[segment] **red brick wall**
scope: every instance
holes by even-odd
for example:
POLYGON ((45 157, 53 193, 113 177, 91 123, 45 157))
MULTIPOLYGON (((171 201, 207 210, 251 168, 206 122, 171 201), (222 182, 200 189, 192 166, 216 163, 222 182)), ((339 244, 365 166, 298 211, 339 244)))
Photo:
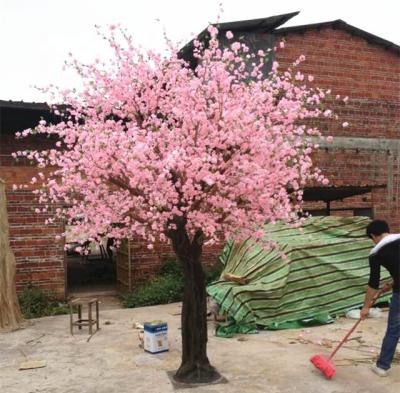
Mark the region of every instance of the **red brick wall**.
MULTIPOLYGON (((362 38, 354 36, 344 31, 327 28, 320 30, 309 31, 302 34, 293 32, 277 38, 285 40, 285 48, 278 51, 277 60, 283 69, 288 66, 298 57, 303 54, 306 58, 300 69, 304 73, 313 75, 315 79, 310 85, 332 90, 332 96, 350 97, 346 105, 341 101, 327 102, 327 106, 335 111, 341 120, 326 119, 319 121, 317 125, 325 135, 357 137, 396 139, 400 138, 400 61, 399 56, 379 46, 369 43, 362 38), (341 124, 346 121, 350 126, 342 129, 341 124)), ((333 186, 387 184, 387 189, 374 189, 372 193, 359 197, 350 198, 344 202, 337 201, 332 204, 332 208, 349 207, 371 207, 375 217, 387 219, 395 231, 400 231, 399 192, 399 172, 398 157, 386 151, 354 149, 320 149, 315 156, 315 163, 323 170, 333 186)))
POLYGON ((338 94, 343 97, 348 96, 349 100, 346 105, 335 101, 328 104, 340 117, 340 122, 326 120, 320 123, 320 128, 328 134, 339 136, 345 136, 393 138, 400 138, 400 60, 398 55, 374 44, 369 44, 365 39, 354 36, 344 31, 327 28, 320 30, 312 30, 302 34, 294 33, 276 37, 286 41, 285 48, 278 51, 276 58, 283 70, 292 64, 294 59, 303 54, 307 59, 301 66, 300 70, 307 74, 312 74, 315 78, 311 85, 332 90, 333 98, 338 94), (340 124, 346 121, 350 124, 348 128, 342 128, 340 124))
MULTIPOLYGON (((124 291, 135 288, 154 277, 159 269, 165 262, 173 260, 177 261, 177 259, 171 245, 168 243, 158 245, 152 250, 148 249, 145 242, 140 238, 135 238, 123 244, 117 254, 117 278, 120 289, 124 291), (130 268, 131 277, 129 277, 129 270, 130 268), (130 264, 128 256, 130 254, 130 264)), ((202 259, 203 264, 207 267, 214 266, 221 251, 222 245, 209 246, 204 248, 202 259)))
MULTIPOLYGON (((318 31, 310 31, 303 34, 289 34, 284 37, 286 44, 284 49, 278 52, 277 59, 283 69, 288 66, 303 53, 307 58, 300 68, 303 72, 314 76, 314 86, 332 90, 332 96, 341 95, 350 97, 346 105, 341 101, 327 102, 327 106, 335 111, 340 117, 340 121, 328 119, 318 121, 317 125, 325 135, 382 138, 400 138, 399 122, 400 124, 400 64, 398 56, 378 46, 369 44, 363 39, 339 30, 325 29, 318 31), (342 128, 341 124, 346 121, 350 124, 348 128, 342 128)), ((332 208, 372 208, 374 216, 388 220, 394 230, 400 230, 400 218, 398 200, 399 179, 396 170, 398 171, 396 160, 385 152, 374 152, 363 150, 322 149, 316 154, 315 163, 322 169, 333 185, 339 186, 350 185, 375 185, 388 184, 387 189, 374 189, 372 193, 332 203, 332 208)), ((169 256, 173 254, 147 250, 140 241, 134 241, 131 246, 132 264, 132 277, 136 277, 140 282, 153 275, 163 261, 163 255, 169 256)), ((209 263, 216 261, 223 245, 212 246, 204 249, 204 260, 209 263)), ((324 208, 326 204, 320 203, 308 204, 304 208, 324 208)), ((331 214, 348 215, 353 213, 343 210, 331 214)))
POLYGON ((16 268, 17 272, 16 279, 17 288, 19 292, 26 286, 31 284, 54 294, 60 298, 65 298, 65 276, 63 240, 56 241, 55 237, 63 232, 63 226, 60 222, 50 225, 45 225, 45 219, 53 216, 52 210, 45 214, 35 214, 35 209, 40 207, 35 199, 31 189, 13 190, 12 184, 28 184, 30 179, 37 173, 37 168, 22 166, 0 166, 0 177, 6 181, 7 208, 10 227, 10 243, 16 258, 16 268))
MULTIPOLYGON (((21 165, 22 159, 20 158, 16 161, 11 155, 13 152, 27 150, 43 150, 54 147, 54 139, 48 138, 42 135, 36 135, 18 139, 15 138, 14 133, 0 134, 0 166, 10 166, 21 165)), ((29 165, 28 161, 26 164, 29 165)))
POLYGON ((124 291, 132 289, 137 287, 155 276, 156 273, 164 263, 170 260, 176 260, 172 248, 167 244, 157 245, 154 250, 149 250, 146 246, 146 244, 142 238, 134 238, 127 241, 125 241, 117 253, 117 279, 120 289, 124 291))
MULTIPOLYGON (((334 208, 348 207, 359 208, 372 208, 374 217, 384 219, 388 221, 391 227, 392 231, 400 231, 400 206, 399 202, 400 194, 400 187, 399 158, 386 151, 376 151, 357 149, 336 149, 330 148, 319 150, 314 158, 315 164, 320 167, 333 185, 337 186, 352 185, 356 186, 371 185, 386 185, 386 188, 374 188, 371 193, 356 197, 347 198, 343 201, 334 202, 331 207, 334 208)), ((325 204, 319 203, 319 207, 323 208, 325 204)), ((312 208, 316 208, 318 204, 314 204, 312 208)), ((309 203, 304 207, 310 207, 309 203)))

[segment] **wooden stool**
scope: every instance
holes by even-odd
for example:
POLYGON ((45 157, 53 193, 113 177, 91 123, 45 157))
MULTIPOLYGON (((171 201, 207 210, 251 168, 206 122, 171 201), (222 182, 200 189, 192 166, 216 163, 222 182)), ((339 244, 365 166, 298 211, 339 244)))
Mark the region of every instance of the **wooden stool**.
POLYGON ((93 331, 92 325, 96 324, 96 331, 99 330, 99 303, 97 298, 77 298, 69 301, 70 313, 70 331, 73 336, 73 327, 78 325, 78 329, 82 329, 82 326, 89 326, 89 334, 92 335, 93 331), (82 306, 87 304, 88 312, 88 319, 82 319, 82 306), (78 319, 75 321, 73 321, 73 309, 74 305, 78 307, 78 319), (95 319, 93 319, 92 310, 92 305, 95 304, 96 314, 95 319))

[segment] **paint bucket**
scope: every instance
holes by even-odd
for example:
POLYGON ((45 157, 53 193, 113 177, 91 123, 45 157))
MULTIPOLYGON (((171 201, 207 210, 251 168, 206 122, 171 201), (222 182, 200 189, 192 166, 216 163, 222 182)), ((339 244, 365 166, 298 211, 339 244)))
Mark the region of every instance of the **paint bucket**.
POLYGON ((154 354, 162 352, 168 351, 169 347, 168 344, 168 327, 167 323, 162 321, 156 320, 157 321, 144 322, 144 350, 150 353, 154 354))

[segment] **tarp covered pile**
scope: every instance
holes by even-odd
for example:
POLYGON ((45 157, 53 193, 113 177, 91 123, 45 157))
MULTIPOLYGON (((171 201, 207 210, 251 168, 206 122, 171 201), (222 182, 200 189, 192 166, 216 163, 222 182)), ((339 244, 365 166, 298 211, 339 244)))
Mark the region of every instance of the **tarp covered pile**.
MULTIPOLYGON (((339 217, 329 216, 308 218, 301 227, 297 228, 282 223, 265 225, 265 237, 274 243, 274 247, 248 240, 240 243, 228 243, 224 249, 220 259, 225 266, 220 280, 211 284, 207 289, 208 293, 220 305, 220 312, 228 315, 228 322, 217 328, 217 335, 228 336, 236 332, 254 332, 256 328, 267 329, 277 329, 303 326, 309 324, 332 322, 332 317, 362 305, 369 274, 368 254, 374 244, 365 235, 365 229, 370 219, 365 217, 339 217), (245 285, 223 280, 225 272, 248 278, 250 283, 245 285)), ((388 273, 382 268, 381 279, 389 278, 388 273)))

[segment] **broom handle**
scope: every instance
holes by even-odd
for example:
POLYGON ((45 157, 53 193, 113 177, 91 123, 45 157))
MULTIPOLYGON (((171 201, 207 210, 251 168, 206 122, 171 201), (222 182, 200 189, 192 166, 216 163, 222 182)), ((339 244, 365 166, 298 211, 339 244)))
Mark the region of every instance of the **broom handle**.
MULTIPOLYGON (((360 318, 349 331, 346 335, 340 342, 334 350, 329 357, 329 359, 332 359, 333 357, 347 340, 361 322, 363 320, 360 318)), ((372 307, 376 301, 383 292, 382 288, 380 291, 378 291, 372 300, 370 306, 372 307)))
POLYGON ((333 357, 347 340, 349 337, 354 331, 360 323, 361 321, 361 319, 359 319, 349 331, 346 335, 340 342, 334 350, 329 357, 329 359, 332 359, 333 357))

